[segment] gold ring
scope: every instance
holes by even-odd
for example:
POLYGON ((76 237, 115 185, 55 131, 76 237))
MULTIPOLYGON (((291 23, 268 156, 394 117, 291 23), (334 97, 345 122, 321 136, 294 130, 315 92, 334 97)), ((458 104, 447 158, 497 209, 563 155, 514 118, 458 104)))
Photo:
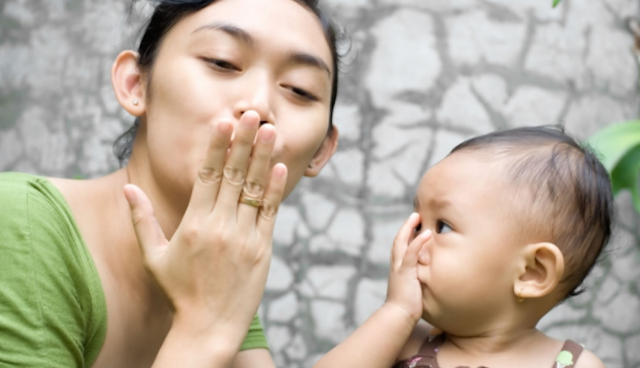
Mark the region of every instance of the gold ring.
POLYGON ((244 196, 241 196, 239 200, 239 203, 245 204, 251 206, 258 208, 259 208, 263 205, 261 199, 257 199, 244 196))

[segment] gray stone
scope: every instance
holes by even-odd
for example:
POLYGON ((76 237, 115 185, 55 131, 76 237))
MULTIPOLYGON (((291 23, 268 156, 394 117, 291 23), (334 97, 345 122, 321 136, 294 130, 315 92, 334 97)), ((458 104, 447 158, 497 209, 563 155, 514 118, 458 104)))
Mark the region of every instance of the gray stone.
POLYGON ((446 21, 449 38, 449 52, 455 63, 475 65, 482 61, 494 64, 509 66, 514 66, 523 44, 526 28, 526 24, 518 22, 496 22, 491 20, 484 11, 478 10, 459 15, 451 18, 446 21))
POLYGON ((288 289, 292 284, 294 279, 291 270, 287 264, 277 256, 273 256, 271 262, 269 273, 266 283, 266 290, 273 291, 283 291, 288 289))
POLYGON ((578 89, 583 89, 588 86, 588 77, 584 58, 584 54, 586 50, 586 37, 583 31, 574 27, 568 27, 564 28, 554 22, 549 24, 538 26, 535 31, 533 40, 528 53, 525 64, 526 69, 552 79, 559 81, 570 81, 574 83, 578 89))
POLYGON ((457 133, 450 132, 445 130, 440 130, 436 132, 435 141, 435 145, 434 150, 432 154, 429 166, 432 166, 436 164, 446 157, 454 147, 461 143, 467 139, 471 137, 469 136, 461 135, 457 133))
POLYGON ((22 154, 23 149, 22 146, 22 142, 19 138, 17 133, 15 129, 9 131, 4 131, 0 132, 0 172, 5 170, 19 158, 22 154))
POLYGON ((294 292, 290 292, 279 298, 274 300, 269 304, 268 313, 268 321, 284 322, 288 322, 292 320, 297 314, 298 310, 298 300, 296 295, 294 292))
POLYGON ((326 339, 335 343, 339 343, 347 337, 348 333, 344 323, 344 319, 346 310, 345 306, 341 303, 318 300, 311 303, 311 312, 313 317, 315 329, 315 334, 319 337, 326 339))
POLYGON ((382 162, 371 162, 367 175, 367 186, 373 195, 381 196, 385 196, 393 198, 399 198, 404 196, 405 192, 405 183, 402 182, 395 173, 394 161, 384 161, 382 162))
POLYGON ((28 63, 29 69, 28 73, 24 73, 26 82, 31 89, 34 96, 44 96, 47 94, 51 94, 55 95, 60 92, 60 87, 64 82, 62 78, 66 60, 68 55, 73 54, 72 49, 68 42, 63 30, 58 27, 47 25, 33 31, 31 37, 31 45, 32 50, 31 55, 32 60, 28 63))
POLYGON ((333 117, 333 123, 338 128, 340 140, 357 141, 361 138, 361 132, 362 118, 359 106, 355 104, 349 104, 337 103, 334 108, 333 117))
POLYGON ((604 305, 596 305, 593 310, 593 314, 600 322, 604 326, 608 329, 617 333, 626 334, 640 330, 640 320, 638 317, 640 309, 640 296, 632 294, 627 290, 623 290, 616 295, 614 299, 604 305))
POLYGON ((586 140, 603 126, 617 122, 623 121, 631 117, 634 112, 628 111, 628 107, 606 96, 600 95, 586 95, 577 100, 572 101, 565 119, 565 129, 575 137, 581 140, 586 140))
POLYGON ((390 265, 390 260, 391 250, 393 246, 393 242, 399 229, 406 220, 403 216, 402 218, 393 219, 375 220, 372 225, 373 237, 373 241, 368 251, 368 258, 370 262, 385 265, 390 265))
POLYGON ((356 273, 356 269, 352 266, 314 266, 307 271, 306 276, 301 286, 300 290, 302 294, 308 297, 313 298, 321 297, 335 299, 344 299, 347 294, 347 287, 350 280, 356 273))
POLYGON ((89 45, 94 51, 98 53, 111 55, 120 51, 123 43, 127 34, 125 24, 126 18, 124 2, 115 2, 91 1, 85 3, 85 14, 79 27, 80 33, 85 45, 89 45), (95 32, 95 28, 111 28, 111 32, 95 32))
POLYGON ((505 115, 509 121, 512 127, 530 126, 534 126, 550 124, 557 124, 564 106, 567 98, 565 92, 557 92, 545 90, 541 88, 532 86, 522 86, 517 89, 507 104, 505 111, 505 115))
POLYGON ((488 2, 505 8, 514 13, 524 20, 528 14, 532 14, 539 20, 545 21, 562 19, 562 9, 555 9, 551 7, 549 2, 534 0, 520 0, 516 1, 506 0, 487 0, 488 2))
POLYGON ((12 18, 19 22, 23 26, 30 27, 28 26, 33 26, 36 19, 34 12, 29 6, 30 2, 27 0, 21 0, 17 1, 11 1, 7 2, 2 11, 5 16, 12 18))
POLYGON ((274 229, 273 238, 275 242, 283 244, 291 244, 294 240, 295 236, 295 232, 302 220, 298 208, 286 204, 282 204, 279 209, 274 229))
POLYGON ((309 248, 310 252, 314 253, 325 252, 331 252, 337 250, 335 242, 328 238, 326 235, 321 234, 312 238, 309 242, 309 248))
POLYGON ((433 22, 430 16, 426 14, 407 9, 400 9, 372 27, 371 33, 375 36, 377 46, 371 57, 371 63, 365 82, 370 91, 373 102, 375 106, 386 109, 390 101, 394 100, 397 95, 408 91, 427 92, 433 85, 442 68, 442 63, 436 49, 436 40, 433 30, 433 22), (412 73, 407 73, 408 69, 412 73))
POLYGON ((308 350, 303 338, 300 334, 297 334, 292 340, 289 346, 285 350, 288 357, 292 359, 303 359, 308 354, 308 350))
POLYGON ((284 326, 270 326, 266 332, 266 336, 269 343, 269 347, 270 351, 275 352, 279 352, 288 345, 291 341, 291 334, 289 328, 284 326))
POLYGON ((630 283, 637 280, 640 280, 640 260, 640 247, 636 243, 636 239, 629 234, 628 238, 628 243, 622 242, 618 237, 618 244, 621 244, 627 250, 619 253, 616 251, 612 257, 612 271, 620 281, 627 283, 630 283))
POLYGON ((328 236, 332 239, 341 250, 348 254, 357 255, 360 253, 360 249, 364 244, 364 237, 365 223, 361 213, 354 209, 345 208, 339 211, 335 217, 327 232, 328 236))
POLYGON ((312 229, 319 230, 324 229, 328 224, 333 215, 336 210, 336 205, 332 202, 322 195, 311 192, 304 192, 301 198, 301 202, 305 209, 304 214, 308 224, 312 229))
POLYGON ((472 79, 472 86, 471 84, 472 91, 480 95, 481 99, 497 112, 503 111, 508 99, 508 94, 506 81, 500 76, 492 74, 482 74, 472 79))
POLYGON ((627 357, 630 361, 629 362, 633 367, 633 364, 640 364, 640 334, 635 334, 637 335, 627 338, 624 346, 627 353, 627 357))
POLYGON ((464 78, 460 78, 453 84, 445 94, 440 109, 437 113, 438 120, 447 126, 452 127, 460 127, 478 134, 483 134, 491 132, 494 128, 486 111, 472 92, 470 80, 464 78))
POLYGON ((407 148, 407 143, 412 144, 417 144, 423 146, 429 141, 431 134, 431 130, 424 128, 411 128, 401 127, 385 124, 378 124, 373 131, 373 139, 374 145, 372 154, 376 159, 385 160, 391 158, 397 158, 400 153, 407 148))
POLYGON ((425 9, 440 12, 453 12, 462 11, 479 6, 479 0, 432 0, 428 1, 420 0, 380 0, 381 3, 386 5, 401 6, 407 6, 425 9))
POLYGON ((364 155, 362 151, 354 148, 355 149, 342 150, 335 153, 330 163, 333 167, 339 178, 344 183, 350 185, 361 185, 364 178, 364 155))
POLYGON ((638 80, 638 69, 631 50, 633 43, 632 37, 627 33, 613 29, 609 29, 602 27, 593 27, 590 36, 591 41, 586 61, 587 65, 595 77, 595 83, 598 88, 603 88, 617 95, 625 95, 632 92, 637 86, 638 80))
POLYGON ((360 325, 374 313, 378 309, 382 306, 386 298, 387 286, 387 280, 375 280, 364 278, 359 283, 356 291, 355 310, 355 319, 357 324, 360 325))

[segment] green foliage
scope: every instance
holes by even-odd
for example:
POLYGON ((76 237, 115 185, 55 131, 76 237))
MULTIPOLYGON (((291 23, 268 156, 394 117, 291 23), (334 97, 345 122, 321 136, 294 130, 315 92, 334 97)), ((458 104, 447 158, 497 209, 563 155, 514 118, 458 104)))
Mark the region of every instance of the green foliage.
POLYGON ((562 0, 553 0, 553 5, 551 5, 555 8, 561 1, 562 0))
POLYGON ((640 211, 640 120, 628 121, 630 122, 619 123, 609 126, 597 132, 586 142, 599 153, 603 164, 610 173, 614 195, 625 189, 631 191, 634 207, 639 214, 640 211))

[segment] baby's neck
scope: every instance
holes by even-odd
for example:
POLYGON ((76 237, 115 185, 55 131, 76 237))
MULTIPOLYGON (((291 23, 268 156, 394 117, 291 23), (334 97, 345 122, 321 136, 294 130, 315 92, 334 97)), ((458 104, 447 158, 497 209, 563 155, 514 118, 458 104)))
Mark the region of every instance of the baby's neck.
POLYGON ((521 328, 517 329, 508 329, 488 331, 483 333, 472 336, 458 336, 454 334, 447 333, 446 337, 452 348, 466 354, 478 355, 491 354, 497 354, 520 349, 528 346, 541 339, 545 339, 546 336, 534 328, 521 328))

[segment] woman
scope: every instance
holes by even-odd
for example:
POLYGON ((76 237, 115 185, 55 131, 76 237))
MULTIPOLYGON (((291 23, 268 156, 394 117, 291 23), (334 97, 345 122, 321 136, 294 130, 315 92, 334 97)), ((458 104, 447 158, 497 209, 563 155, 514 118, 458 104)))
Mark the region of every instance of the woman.
POLYGON ((139 118, 131 143, 125 137, 121 152, 129 164, 109 176, 87 181, 40 178, 17 173, 0 174, 0 342, 0 366, 116 367, 162 367, 273 366, 258 321, 253 319, 263 291, 271 254, 271 236, 278 206, 303 175, 316 176, 337 147, 337 132, 330 122, 337 89, 337 60, 334 29, 311 0, 160 0, 142 39, 139 52, 125 51, 116 58, 111 73, 117 101, 130 113, 139 118))

